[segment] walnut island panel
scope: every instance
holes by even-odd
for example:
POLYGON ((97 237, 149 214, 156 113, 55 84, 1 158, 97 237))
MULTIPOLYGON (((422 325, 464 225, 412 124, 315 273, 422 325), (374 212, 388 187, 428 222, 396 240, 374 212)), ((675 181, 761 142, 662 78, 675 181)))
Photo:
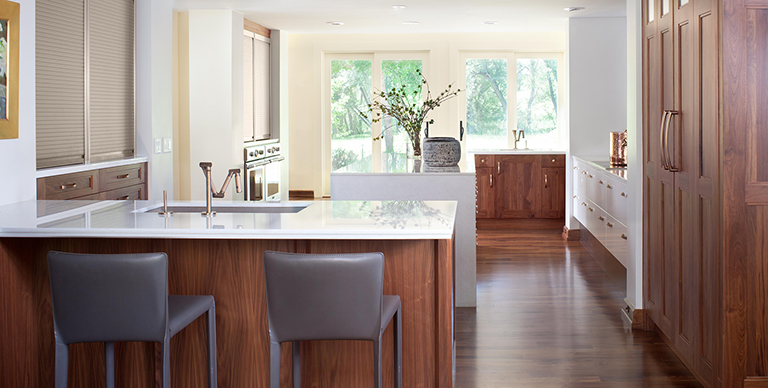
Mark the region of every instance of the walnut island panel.
MULTIPOLYGON (((384 294, 400 295, 403 305, 403 375, 405 387, 451 387, 453 370, 454 222, 457 203, 448 201, 323 201, 303 203, 307 207, 296 213, 220 213, 211 219, 194 213, 177 213, 168 219, 152 211, 161 204, 145 201, 33 201, 0 207, 0 307, 3 328, 0 332, 0 377, 8 387, 53 387, 54 357, 53 325, 46 257, 48 250, 88 253, 115 253, 166 252, 169 257, 169 290, 170 294, 213 295, 217 306, 217 331, 218 379, 219 387, 269 387, 269 343, 262 255, 267 250, 306 253, 344 253, 378 251, 385 253, 384 294)), ((315 341, 302 343, 302 387, 373 387, 372 343, 357 341, 315 341)), ((206 363, 205 324, 201 318, 172 339, 172 385, 187 387, 206 387, 206 363)), ((152 343, 116 343, 116 366, 118 386, 153 387, 159 383, 159 346, 152 343)), ((102 387, 104 379, 103 344, 91 343, 70 346, 70 387, 102 387)), ((384 340, 384 384, 389 387, 394 382, 392 328, 387 328, 384 340)), ((283 344, 281 387, 292 387, 291 344, 283 344)), ((216 202, 217 206, 251 206, 255 204, 216 202)), ((195 206, 200 204, 175 202, 174 206, 195 206)), ((294 202, 269 206, 296 206, 294 202)))

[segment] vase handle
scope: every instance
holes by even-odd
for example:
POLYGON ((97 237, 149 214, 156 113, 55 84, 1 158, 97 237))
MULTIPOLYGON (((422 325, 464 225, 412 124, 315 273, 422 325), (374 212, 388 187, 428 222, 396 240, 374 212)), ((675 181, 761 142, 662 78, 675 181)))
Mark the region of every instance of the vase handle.
POLYGON ((463 121, 460 121, 460 137, 459 141, 463 141, 464 132, 463 121))

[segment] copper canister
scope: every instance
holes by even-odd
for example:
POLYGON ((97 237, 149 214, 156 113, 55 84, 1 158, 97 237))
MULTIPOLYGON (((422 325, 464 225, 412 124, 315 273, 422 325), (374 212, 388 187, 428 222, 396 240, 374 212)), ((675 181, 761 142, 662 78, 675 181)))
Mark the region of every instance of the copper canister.
POLYGON ((626 148, 626 132, 610 132, 611 143, 610 160, 612 166, 623 167, 627 165, 626 148))

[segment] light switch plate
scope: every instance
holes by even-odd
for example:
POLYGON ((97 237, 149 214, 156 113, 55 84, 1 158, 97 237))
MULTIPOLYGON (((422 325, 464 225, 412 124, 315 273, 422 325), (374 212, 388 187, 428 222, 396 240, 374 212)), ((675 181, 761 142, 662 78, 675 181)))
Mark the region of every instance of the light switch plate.
POLYGON ((172 152, 172 139, 170 138, 164 138, 163 141, 163 151, 164 153, 168 153, 172 152))
POLYGON ((155 154, 159 154, 162 153, 162 138, 155 138, 154 141, 154 152, 155 154))

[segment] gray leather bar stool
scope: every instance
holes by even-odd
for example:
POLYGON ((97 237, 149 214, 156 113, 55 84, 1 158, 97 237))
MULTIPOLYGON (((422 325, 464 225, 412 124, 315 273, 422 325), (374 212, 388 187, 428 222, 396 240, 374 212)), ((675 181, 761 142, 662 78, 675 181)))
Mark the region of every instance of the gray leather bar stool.
POLYGON ((383 295, 384 255, 379 253, 319 255, 282 253, 267 251, 264 255, 270 340, 270 388, 280 388, 280 342, 293 342, 293 356, 294 388, 300 388, 300 341, 321 340, 367 340, 373 342, 374 371, 375 375, 374 388, 382 388, 381 339, 388 324, 395 318, 394 336, 395 348, 395 384, 397 388, 402 388, 402 341, 401 302, 399 296, 383 295))
POLYGON ((69 344, 88 342, 105 342, 106 386, 111 388, 115 386, 114 343, 123 341, 158 342, 162 344, 163 364, 163 388, 170 388, 170 339, 196 319, 207 312, 208 324, 208 363, 209 387, 217 387, 215 308, 213 296, 168 296, 168 259, 166 253, 107 255, 75 254, 56 252, 49 252, 48 259, 51 287, 56 346, 55 355, 55 388, 62 388, 67 386, 69 344))

